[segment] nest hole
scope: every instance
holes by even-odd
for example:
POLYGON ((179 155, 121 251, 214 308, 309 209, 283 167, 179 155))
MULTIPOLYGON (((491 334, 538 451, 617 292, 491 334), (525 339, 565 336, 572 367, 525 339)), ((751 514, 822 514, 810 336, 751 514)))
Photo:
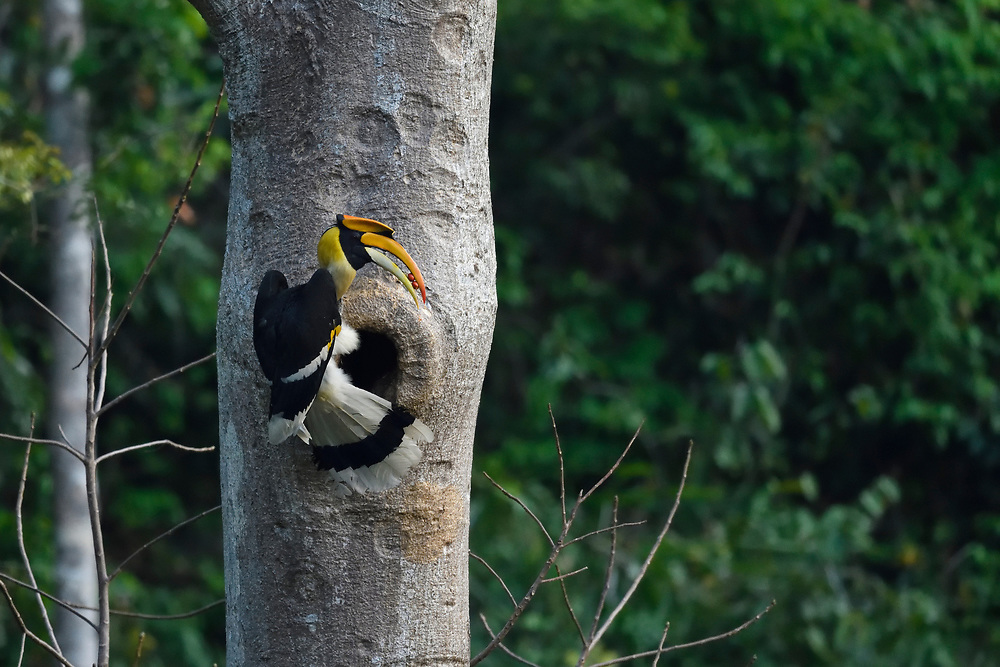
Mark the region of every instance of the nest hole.
POLYGON ((358 349, 352 353, 341 358, 340 365, 351 377, 354 385, 394 402, 396 398, 399 375, 399 355, 395 344, 389 337, 381 333, 359 330, 360 342, 358 349))

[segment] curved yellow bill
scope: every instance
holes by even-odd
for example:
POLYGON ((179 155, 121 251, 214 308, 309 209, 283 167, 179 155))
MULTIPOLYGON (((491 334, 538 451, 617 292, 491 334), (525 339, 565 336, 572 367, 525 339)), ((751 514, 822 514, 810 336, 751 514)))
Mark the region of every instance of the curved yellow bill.
POLYGON ((415 262, 401 245, 392 238, 375 233, 363 233, 359 241, 364 244, 373 262, 391 273, 407 288, 419 308, 420 303, 413 285, 419 288, 424 303, 426 303, 426 287, 420 271, 415 262), (396 257, 406 266, 412 276, 412 280, 403 274, 399 267, 384 255, 372 249, 373 248, 384 250, 396 257))

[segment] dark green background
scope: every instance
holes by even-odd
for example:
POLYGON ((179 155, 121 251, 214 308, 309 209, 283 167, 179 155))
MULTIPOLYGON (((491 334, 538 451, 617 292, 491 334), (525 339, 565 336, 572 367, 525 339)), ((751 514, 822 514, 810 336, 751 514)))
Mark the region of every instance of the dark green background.
MULTIPOLYGON (((557 531, 559 474, 546 405, 558 420, 571 492, 596 481, 643 421, 635 449, 603 494, 581 513, 581 531, 608 524, 612 495, 620 496, 622 520, 649 519, 647 526, 621 531, 611 597, 622 594, 671 505, 688 440, 696 441, 691 472, 675 525, 630 607, 594 655, 600 660, 655 647, 668 619, 672 644, 729 630, 777 600, 763 621, 729 640, 662 658, 663 665, 804 665, 1000 665, 1000 444, 1000 329, 1000 1, 713 0, 705 3, 640 0, 499 0, 490 146, 501 305, 480 415, 475 464, 524 498, 557 531)), ((93 0, 87 3, 88 45, 75 70, 93 97, 94 189, 109 236, 119 301, 142 269, 189 169, 221 80, 221 65, 198 14, 179 0, 93 0)), ((212 350, 227 193, 227 122, 222 118, 192 195, 193 219, 178 228, 112 355, 111 395, 212 350)), ((0 161, 0 265, 41 297, 49 290, 44 202, 58 173, 26 130, 40 133, 40 16, 32 1, 16 0, 0 29, 0 148, 21 151, 19 159, 0 161)), ((158 450, 121 458, 103 471, 108 546, 113 564, 160 530, 218 502, 217 457, 158 450)), ((223 596, 218 516, 160 543, 115 584, 113 607, 153 613, 183 612, 223 596)), ((101 439, 108 448, 165 436, 193 446, 216 443, 215 375, 208 365, 131 400, 103 421, 101 439)), ((48 322, 8 286, 0 286, 0 428, 25 434, 31 411, 44 415, 48 322)), ((477 473, 473 483, 473 551, 489 560, 520 596, 549 551, 542 535, 477 473)), ((218 609, 184 622, 115 621, 115 664, 128 665, 139 630, 148 632, 142 666, 222 663, 225 620, 218 609)), ((506 643, 545 667, 572 663, 576 634, 556 585, 548 585, 506 643)), ((29 544, 40 578, 49 580, 51 484, 39 451, 28 488, 29 544)), ((567 554, 562 571, 591 566, 568 584, 582 616, 589 617, 600 589, 609 541, 605 535, 567 554)), ((6 443, 0 463, 0 567, 20 575, 11 513, 23 448, 6 443)), ((472 608, 500 627, 510 602, 486 569, 472 562, 472 608)), ((20 637, 4 609, 0 655, 15 657, 20 637)), ((487 640, 474 619, 473 650, 487 640)), ((486 664, 515 664, 500 654, 486 664)))

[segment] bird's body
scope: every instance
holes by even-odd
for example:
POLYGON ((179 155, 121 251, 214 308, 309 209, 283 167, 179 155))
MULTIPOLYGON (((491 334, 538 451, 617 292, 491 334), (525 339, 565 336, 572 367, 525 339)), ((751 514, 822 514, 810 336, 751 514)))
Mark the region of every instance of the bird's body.
POLYGON ((270 444, 279 444, 294 434, 313 447, 313 459, 319 469, 329 471, 337 496, 384 490, 398 485, 402 477, 420 458, 419 444, 432 441, 433 433, 404 409, 356 386, 332 358, 355 351, 359 338, 355 331, 341 322, 339 301, 353 280, 356 270, 371 260, 389 271, 405 286, 419 305, 414 287, 419 287, 426 300, 422 277, 410 256, 391 238, 392 230, 375 221, 338 215, 338 224, 326 231, 317 247, 321 266, 303 285, 289 287, 284 275, 272 269, 261 280, 254 309, 254 347, 263 372, 271 387, 268 430, 270 444), (384 248, 401 259, 411 271, 406 277, 393 262, 371 247, 384 248))
POLYGON ((278 444, 297 432, 304 435, 304 440, 309 441, 308 433, 303 426, 306 415, 315 398, 332 355, 332 346, 340 326, 340 316, 334 280, 328 271, 318 268, 307 283, 289 289, 284 275, 275 270, 267 271, 261 283, 254 309, 254 346, 265 376, 271 385, 271 391, 268 430, 270 443, 278 444))

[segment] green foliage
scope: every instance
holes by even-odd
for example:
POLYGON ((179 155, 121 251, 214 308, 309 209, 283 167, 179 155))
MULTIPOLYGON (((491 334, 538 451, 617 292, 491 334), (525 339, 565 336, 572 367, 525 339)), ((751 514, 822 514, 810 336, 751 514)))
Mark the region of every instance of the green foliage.
MULTIPOLYGON (((688 437, 696 440, 694 463, 675 526, 636 597, 596 657, 607 659, 655 646, 668 619, 672 643, 726 631, 778 600, 763 621, 726 642, 671 656, 673 664, 799 664, 989 665, 1000 650, 997 598, 1000 540, 998 359, 1000 211, 1000 27, 995 0, 962 3, 727 0, 704 3, 663 0, 505 0, 500 3, 491 130, 500 309, 494 352, 483 397, 477 465, 523 496, 550 526, 558 519, 558 469, 545 404, 552 403, 563 439, 570 490, 593 484, 642 422, 636 448, 602 497, 620 496, 622 520, 665 519, 688 437)), ((88 43, 74 74, 92 96, 96 196, 112 250, 117 306, 139 274, 173 207, 215 99, 221 72, 200 17, 182 0, 98 0, 88 3, 88 43)), ((183 219, 112 353, 110 396, 212 350, 225 210, 226 121, 223 115, 183 219)), ((39 9, 17 2, 0 29, 0 151, 17 151, 18 159, 0 159, 0 263, 19 281, 46 298, 44 192, 65 175, 41 141, 39 9)), ((152 450, 108 464, 103 480, 113 563, 177 520, 218 502, 215 458, 152 450)), ((209 519, 157 545, 114 585, 116 608, 176 614, 222 596, 217 519, 209 519)), ((131 399, 109 415, 100 434, 109 447, 165 436, 197 446, 216 439, 214 371, 206 366, 131 399)), ((0 285, 0 427, 26 433, 30 414, 44 410, 45 319, 11 289, 0 285)), ((490 560, 519 595, 547 554, 547 545, 516 509, 477 478, 473 490, 473 549, 490 560)), ((223 659, 221 609, 187 622, 115 621, 117 664, 128 664, 140 630, 149 632, 142 665, 206 664, 223 659)), ((557 588, 548 584, 507 644, 542 665, 566 665, 574 633, 557 588)), ((27 508, 39 577, 51 581, 46 452, 37 452, 27 508)), ((568 553, 563 571, 590 566, 570 581, 583 619, 593 610, 606 561, 606 536, 568 553)), ((621 531, 612 603, 636 569, 655 531, 649 526, 621 531)), ((488 573, 472 562, 473 610, 484 609, 494 628, 503 620, 506 595, 488 573)), ((20 456, 0 462, 0 501, 12 508, 20 456)), ((580 520, 591 529, 608 523, 610 512, 593 507, 580 520)), ((0 567, 18 574, 17 555, 5 540, 0 567)), ((7 656, 19 639, 4 623, 0 649, 7 656)), ((11 535, 11 515, 0 511, 0 534, 11 535)), ((487 640, 474 622, 474 648, 487 640)))
MULTIPOLYGON (((170 217, 207 127, 221 82, 221 64, 198 13, 184 0, 98 0, 86 3, 86 49, 74 65, 75 81, 90 93, 94 176, 89 184, 110 245, 116 311, 143 270, 170 217)), ((224 227, 229 153, 224 107, 212 143, 204 158, 186 208, 129 319, 110 349, 108 398, 210 352, 215 348, 215 321, 224 227)), ((165 448, 122 456, 102 465, 106 541, 112 566, 160 532, 219 502, 218 461, 214 454, 183 454, 165 448)), ((223 597, 221 535, 217 517, 204 519, 156 545, 112 585, 113 608, 149 614, 183 613, 223 597)), ((100 422, 99 446, 104 451, 154 439, 167 438, 196 447, 217 443, 217 413, 214 364, 210 363, 142 392, 114 409, 100 422)), ((0 105, 0 153, 10 144, 32 150, 36 165, 58 164, 39 144, 23 145, 22 137, 44 136, 40 90, 45 62, 41 44, 41 6, 17 2, 0 23, 0 88, 9 92, 0 105)), ((31 303, 4 283, 0 288, 0 430, 26 434, 31 412, 44 424, 48 320, 31 303)), ((5 271, 42 300, 48 301, 47 226, 44 184, 64 173, 25 162, 12 165, 0 157, 0 176, 16 168, 37 195, 29 207, 0 190, 5 219, 0 229, 0 260, 5 271)), ((223 611, 219 606, 196 618, 174 621, 115 618, 112 623, 113 664, 131 665, 139 632, 146 631, 142 666, 223 663, 223 611)), ((46 525, 52 491, 43 452, 34 451, 26 511, 36 572, 43 586, 51 586, 51 527, 46 525)), ((0 569, 19 574, 19 559, 8 523, 21 461, 19 447, 4 443, 9 452, 0 465, 3 535, 0 569)), ((14 659, 21 638, 4 617, 0 662, 14 659)), ((45 660, 40 654, 29 653, 25 663, 45 660)), ((33 609, 34 601, 27 596, 20 608, 33 609)))
MULTIPOLYGON (((496 474, 542 470, 541 481, 552 489, 557 473, 544 403, 553 403, 575 487, 594 480, 645 416, 634 467, 622 487, 633 515, 663 517, 682 442, 694 437, 696 463, 675 537, 647 585, 651 602, 630 614, 606 648, 615 656, 656 646, 665 619, 678 643, 736 626, 775 598, 779 604, 754 630, 676 659, 685 664, 743 664, 756 652, 760 664, 990 664, 999 647, 997 610, 969 591, 996 588, 996 518, 1000 420, 997 250, 1000 214, 996 127, 1000 104, 1000 31, 994 3, 853 3, 840 0, 679 2, 652 0, 536 3, 512 0, 500 4, 491 150, 500 270, 500 313, 481 417, 478 466, 496 474)), ((527 576, 521 566, 483 533, 503 534, 493 522, 474 526, 473 547, 527 576)), ((508 643, 542 664, 561 664, 562 650, 534 642, 527 632, 508 643)), ((537 619, 544 635, 571 627, 552 612, 537 619)), ((525 489, 535 504, 553 502, 547 492, 525 489)))

